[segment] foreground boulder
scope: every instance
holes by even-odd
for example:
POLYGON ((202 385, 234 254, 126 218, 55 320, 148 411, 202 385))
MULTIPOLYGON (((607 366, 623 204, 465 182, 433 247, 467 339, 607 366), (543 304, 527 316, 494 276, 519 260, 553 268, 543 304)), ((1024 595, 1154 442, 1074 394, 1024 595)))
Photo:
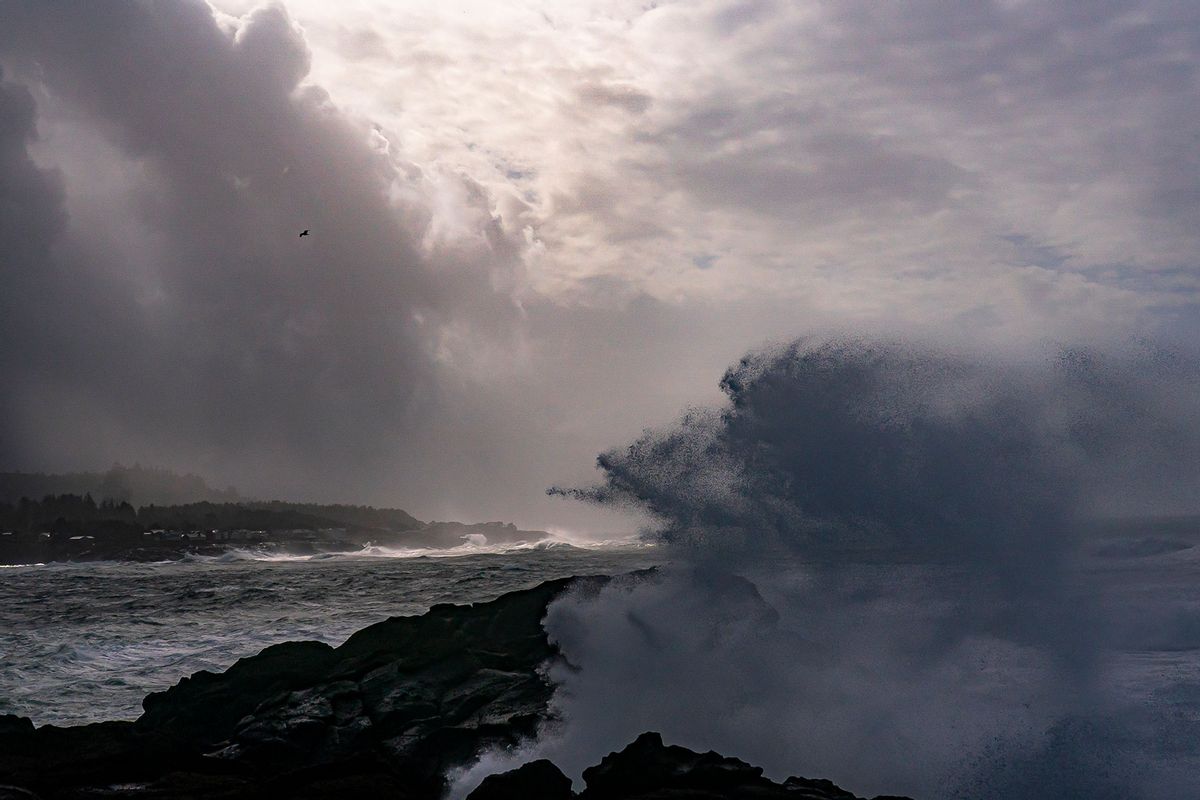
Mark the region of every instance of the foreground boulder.
POLYGON ((570 800, 575 797, 571 787, 571 781, 558 767, 548 760, 540 759, 526 764, 514 770, 486 777, 469 796, 468 800, 552 800, 570 800))
MULTIPOLYGON (((548 760, 533 761, 513 771, 487 777, 466 800, 656 800, 838 800, 863 800, 829 781, 790 777, 780 784, 764 777, 761 768, 711 752, 701 754, 679 746, 665 746, 659 733, 649 732, 643 734, 623 750, 604 757, 599 764, 584 770, 585 791, 578 795, 571 793, 569 780, 548 760)), ((900 797, 883 796, 874 800, 908 800, 900 797)))

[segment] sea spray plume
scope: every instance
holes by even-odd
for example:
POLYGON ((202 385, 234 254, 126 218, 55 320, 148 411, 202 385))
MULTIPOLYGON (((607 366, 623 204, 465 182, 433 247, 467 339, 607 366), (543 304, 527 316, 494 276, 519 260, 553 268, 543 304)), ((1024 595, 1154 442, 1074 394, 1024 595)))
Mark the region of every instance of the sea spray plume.
POLYGON ((1052 568, 1070 547, 1069 522, 1099 488, 1106 494, 1143 490, 1164 480, 1196 486, 1198 420, 1194 392, 1200 385, 1194 365, 1179 357, 1143 349, 1125 356, 1103 356, 1070 349, 1051 359, 1028 362, 986 361, 887 343, 835 340, 815 344, 803 341, 745 357, 720 381, 730 405, 721 411, 693 410, 667 430, 649 430, 628 448, 607 452, 597 459, 605 480, 597 488, 549 490, 600 503, 625 503, 649 511, 663 524, 654 534, 664 541, 694 549, 698 558, 715 549, 749 558, 778 546, 806 555, 863 553, 884 548, 910 557, 980 563, 1025 574, 1048 562, 1052 568), (716 541, 718 532, 733 541, 716 541))
POLYGON ((552 606, 545 626, 575 669, 558 670, 560 723, 531 748, 569 769, 589 762, 642 729, 658 729, 674 741, 746 757, 779 776, 796 771, 824 775, 858 791, 903 792, 925 797, 1060 797, 1084 786, 1090 796, 1159 797, 1165 784, 1145 757, 1147 744, 1170 734, 1160 719, 1127 736, 1128 708, 1103 689, 1111 614, 1074 563, 1081 515, 1094 510, 1165 509, 1196 490, 1200 385, 1195 360, 1143 346, 1109 355, 1069 349, 1039 360, 985 359, 896 344, 841 340, 785 346, 744 358, 721 382, 731 402, 722 410, 689 412, 678 424, 601 456, 602 485, 566 493, 598 502, 630 503, 654 514, 678 564, 657 577, 614 583, 592 596, 562 599, 552 606), (750 614, 724 590, 730 570, 752 579, 754 594, 778 611, 778 618, 750 614), (1031 787, 1020 764, 1061 764, 1056 780, 1031 787), (1105 772, 1090 768, 1102 749, 1105 772))
POLYGON ((956 629, 940 638, 952 645, 965 630, 997 631, 1008 638, 1046 648, 1079 675, 1094 668, 1096 624, 1087 624, 1089 610, 1071 606, 1066 572, 1077 545, 1078 517, 1104 499, 1113 511, 1166 491, 1182 498, 1195 491, 1200 470, 1200 373, 1193 359, 1141 345, 1109 355, 1068 348, 1048 358, 1007 361, 936 352, 898 343, 835 340, 815 343, 802 341, 745 357, 721 379, 730 405, 719 412, 690 412, 673 429, 646 433, 624 452, 612 451, 599 459, 607 480, 589 497, 641 505, 663 521, 657 535, 695 564, 757 565, 781 551, 824 563, 820 573, 831 580, 839 564, 870 560, 953 564, 970 574, 944 624, 956 629))
POLYGON ((602 504, 635 506, 667 524, 659 533, 666 541, 677 541, 679 532, 688 531, 697 536, 743 524, 754 509, 744 506, 738 469, 720 435, 724 415, 712 409, 691 409, 684 415, 676 429, 664 431, 648 431, 624 452, 614 451, 600 455, 596 461, 607 477, 602 486, 583 488, 550 488, 548 492, 602 504))

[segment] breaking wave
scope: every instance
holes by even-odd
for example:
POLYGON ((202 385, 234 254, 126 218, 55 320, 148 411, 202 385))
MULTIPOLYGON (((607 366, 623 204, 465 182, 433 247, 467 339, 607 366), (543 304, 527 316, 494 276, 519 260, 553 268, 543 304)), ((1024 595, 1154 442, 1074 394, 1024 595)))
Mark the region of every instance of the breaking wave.
POLYGON ((1073 349, 1022 360, 938 352, 898 343, 838 340, 796 343, 748 356, 724 375, 725 408, 692 410, 675 423, 598 458, 604 481, 595 487, 550 490, 594 502, 632 506, 658 519, 646 538, 664 544, 675 568, 556 602, 545 624, 572 667, 558 670, 560 719, 529 749, 573 770, 650 728, 686 746, 738 755, 776 774, 820 774, 856 790, 951 798, 1172 797, 1200 790, 1200 706, 1186 689, 1200 683, 1197 653, 1180 660, 1178 647, 1195 644, 1190 625, 1197 576, 1189 542, 1148 536, 1131 522, 1119 537, 1092 542, 1102 517, 1200 512, 1200 369, 1195 358, 1142 346, 1109 354, 1073 349), (1144 652, 1146 629, 1157 631, 1154 654, 1144 652))
POLYGON ((232 563, 250 561, 286 563, 290 562, 385 558, 394 559, 435 558, 454 558, 492 554, 496 555, 555 550, 574 550, 597 551, 612 549, 640 549, 657 546, 636 536, 600 540, 579 538, 547 538, 534 541, 488 544, 484 536, 476 534, 460 545, 451 547, 402 547, 370 544, 351 550, 299 554, 283 552, 273 548, 236 548, 218 555, 187 554, 183 561, 202 563, 232 563))

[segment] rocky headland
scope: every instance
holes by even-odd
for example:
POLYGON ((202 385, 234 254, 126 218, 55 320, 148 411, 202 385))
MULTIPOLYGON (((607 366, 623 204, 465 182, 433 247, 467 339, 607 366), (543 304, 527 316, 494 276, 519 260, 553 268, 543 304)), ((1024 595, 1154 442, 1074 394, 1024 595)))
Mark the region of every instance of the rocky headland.
MULTIPOLYGON (((147 695, 140 718, 72 727, 34 726, 27 718, 0 716, 0 798, 254 798, 263 797, 322 798, 388 797, 434 800, 446 793, 446 771, 469 764, 485 748, 514 746, 533 735, 549 714, 553 686, 546 677, 545 665, 560 657, 540 624, 549 603, 570 585, 585 591, 605 578, 575 578, 552 581, 475 605, 437 605, 421 616, 391 618, 359 631, 338 648, 312 641, 274 645, 220 673, 199 672, 163 692, 147 695)), ((826 781, 791 778, 779 784, 762 777, 762 770, 735 759, 665 746, 657 734, 648 733, 583 773, 587 789, 574 796, 570 781, 553 765, 543 760, 486 780, 470 795, 475 800, 506 798, 764 798, 787 797, 796 800, 852 800, 856 797, 826 781)))

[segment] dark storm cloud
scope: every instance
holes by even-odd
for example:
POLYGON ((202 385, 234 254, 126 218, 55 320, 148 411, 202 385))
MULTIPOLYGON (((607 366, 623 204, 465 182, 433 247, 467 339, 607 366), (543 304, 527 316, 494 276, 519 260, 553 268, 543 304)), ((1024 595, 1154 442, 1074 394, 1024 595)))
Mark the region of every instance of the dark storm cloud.
POLYGON ((500 344, 509 336, 516 309, 504 293, 516 252, 487 218, 485 198, 471 198, 469 182, 460 190, 484 218, 474 243, 458 249, 427 240, 431 216, 419 173, 409 175, 383 150, 370 145, 366 130, 338 112, 320 89, 300 85, 310 61, 302 36, 280 5, 258 9, 232 31, 221 28, 207 4, 192 2, 6 3, 0 58, 69 118, 63 128, 91 128, 117 147, 137 177, 129 186, 100 186, 134 209, 135 220, 108 218, 128 227, 148 271, 121 264, 122 253, 106 246, 106 232, 68 223, 61 178, 32 164, 28 150, 38 116, 28 87, 4 84, 2 189, 7 199, 0 219, 6 306, 3 358, 6 367, 0 437, 12 466, 40 465, 63 458, 114 457, 103 437, 123 441, 130 455, 176 464, 253 465, 289 476, 365 471, 396 456, 438 402, 445 330, 469 339, 478 325, 500 344))

